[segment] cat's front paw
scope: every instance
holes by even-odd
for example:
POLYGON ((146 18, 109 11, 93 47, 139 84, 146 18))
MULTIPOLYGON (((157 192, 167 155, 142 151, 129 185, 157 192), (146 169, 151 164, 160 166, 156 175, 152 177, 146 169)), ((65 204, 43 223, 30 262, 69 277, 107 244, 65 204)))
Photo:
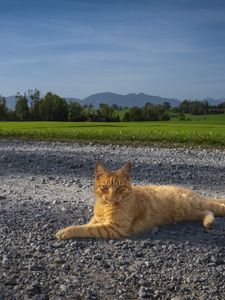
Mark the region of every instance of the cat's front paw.
POLYGON ((60 240, 70 239, 68 238, 72 237, 70 235, 70 230, 67 228, 66 228, 59 230, 56 234, 56 238, 60 240))

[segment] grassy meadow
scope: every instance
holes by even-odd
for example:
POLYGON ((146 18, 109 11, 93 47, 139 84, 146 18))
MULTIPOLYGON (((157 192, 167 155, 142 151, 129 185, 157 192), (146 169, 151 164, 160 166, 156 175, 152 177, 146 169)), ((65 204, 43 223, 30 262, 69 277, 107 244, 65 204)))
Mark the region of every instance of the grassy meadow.
POLYGON ((156 143, 168 145, 179 144, 197 146, 204 146, 225 147, 225 114, 221 115, 193 116, 188 116, 189 121, 179 121, 176 116, 169 121, 145 122, 120 122, 116 123, 92 122, 0 122, 0 138, 20 138, 27 139, 50 140, 56 140, 65 141, 70 140, 88 142, 114 143, 125 144, 149 144, 156 143))

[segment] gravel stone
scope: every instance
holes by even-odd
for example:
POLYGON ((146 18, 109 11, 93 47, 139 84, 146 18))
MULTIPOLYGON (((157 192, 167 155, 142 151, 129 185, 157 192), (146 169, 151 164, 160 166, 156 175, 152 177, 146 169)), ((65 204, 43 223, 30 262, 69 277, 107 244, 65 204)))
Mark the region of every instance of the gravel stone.
POLYGON ((149 292, 148 288, 144 287, 142 287, 139 289, 138 296, 139 294, 139 298, 144 299, 150 299, 151 297, 150 293, 149 292))
POLYGON ((71 240, 59 242, 55 238, 56 231, 68 225, 85 223, 91 218, 93 203, 92 185, 94 162, 101 159, 109 168, 116 169, 128 160, 132 161, 132 176, 134 184, 175 184, 190 188, 205 196, 213 198, 225 198, 225 151, 219 150, 184 148, 134 147, 124 146, 50 142, 6 140, 2 139, 0 145, 0 299, 59 300, 69 299, 125 300, 148 299, 176 300, 225 299, 225 287, 224 283, 225 269, 225 218, 217 218, 213 231, 205 230, 199 222, 189 222, 166 225, 131 238, 120 240, 87 239, 71 240))
POLYGON ((9 266, 10 262, 10 261, 7 257, 3 257, 2 262, 2 266, 6 268, 9 266))

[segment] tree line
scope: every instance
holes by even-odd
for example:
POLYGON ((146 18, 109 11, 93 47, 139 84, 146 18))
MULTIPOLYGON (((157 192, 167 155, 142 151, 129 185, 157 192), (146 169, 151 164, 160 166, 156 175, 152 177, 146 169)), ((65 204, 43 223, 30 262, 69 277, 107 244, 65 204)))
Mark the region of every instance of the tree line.
POLYGON ((182 101, 179 107, 179 112, 182 113, 189 113, 195 115, 217 114, 225 113, 225 102, 223 102, 217 105, 209 105, 208 101, 199 101, 197 100, 193 101, 189 100, 186 100, 182 101))
POLYGON ((103 122, 112 121, 165 121, 170 119, 171 112, 179 114, 180 120, 185 120, 185 113, 196 115, 225 113, 225 102, 212 106, 211 107, 207 101, 198 101, 184 100, 180 103, 179 107, 171 108, 170 103, 165 101, 163 104, 155 104, 147 103, 142 107, 135 106, 130 108, 126 107, 120 107, 115 104, 111 105, 102 102, 97 109, 92 105, 82 105, 76 101, 68 101, 58 95, 51 92, 46 93, 44 97, 41 97, 39 90, 35 89, 28 97, 26 94, 22 95, 19 92, 16 96, 15 110, 8 109, 7 105, 6 98, 0 95, 0 121, 75 121, 105 121, 103 122), (120 110, 124 112, 122 118, 119 117, 120 110))
POLYGON ((35 89, 28 97, 26 94, 22 95, 18 93, 16 96, 16 102, 14 111, 7 108, 6 97, 0 96, 0 120, 3 121, 75 121, 102 121, 106 122, 121 121, 168 120, 169 120, 169 115, 167 115, 165 111, 170 107, 169 103, 165 103, 162 105, 154 105, 147 103, 143 108, 136 107, 128 108, 120 107, 116 104, 110 105, 101 102, 98 108, 96 108, 92 105, 82 105, 76 101, 68 101, 56 94, 49 92, 42 98, 39 90, 35 89), (119 113, 122 110, 126 110, 124 115, 120 120, 119 113))
POLYGON ((118 116, 114 117, 113 113, 117 107, 114 105, 110 107, 106 104, 100 104, 98 109, 96 109, 91 105, 80 105, 80 103, 76 101, 68 101, 56 94, 49 92, 43 97, 40 96, 40 91, 36 89, 29 95, 29 100, 26 94, 22 95, 18 93, 16 96, 16 102, 14 110, 9 110, 7 106, 6 98, 0 95, 0 120, 11 121, 119 121, 118 116))

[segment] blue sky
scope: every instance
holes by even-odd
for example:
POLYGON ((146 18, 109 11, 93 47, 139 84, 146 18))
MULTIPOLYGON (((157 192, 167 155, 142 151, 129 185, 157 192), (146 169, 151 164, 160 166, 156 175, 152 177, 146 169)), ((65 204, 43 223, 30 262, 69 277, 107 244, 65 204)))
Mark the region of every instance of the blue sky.
POLYGON ((84 98, 96 92, 109 91, 124 94, 132 92, 142 92, 150 94, 181 99, 188 98, 192 99, 210 97, 225 98, 225 1, 219 0, 101 0, 0 0, 0 94, 7 96, 30 89, 38 88, 43 92, 52 91, 62 96, 84 98))

